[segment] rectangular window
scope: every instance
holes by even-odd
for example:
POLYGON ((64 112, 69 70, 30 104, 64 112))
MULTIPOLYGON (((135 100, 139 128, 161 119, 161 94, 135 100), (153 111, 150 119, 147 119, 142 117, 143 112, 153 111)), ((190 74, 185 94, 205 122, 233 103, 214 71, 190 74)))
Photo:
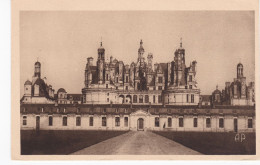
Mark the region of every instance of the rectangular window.
POLYGON ((124 126, 127 127, 128 127, 128 117, 124 117, 124 126))
POLYGON ((248 119, 248 128, 253 128, 253 121, 250 117, 250 119, 248 119))
POLYGON ((128 86, 127 85, 125 89, 128 90, 128 86))
POLYGON ((184 122, 182 117, 180 117, 179 120, 179 127, 183 127, 184 126, 184 122))
POLYGON ((81 118, 82 117, 78 116, 76 118, 76 126, 81 126, 81 118))
POLYGON ((194 95, 192 93, 191 98, 191 103, 194 103, 194 95))
POLYGON ((27 125, 27 116, 23 116, 23 125, 27 125))
POLYGON ((158 86, 158 90, 162 90, 162 86, 158 86))
POLYGON ((155 117, 155 127, 159 127, 159 117, 155 117))
POLYGON ((192 89, 192 85, 189 85, 189 89, 192 89))
POLYGON ((53 117, 51 116, 49 116, 49 126, 52 126, 53 124, 53 117))
POLYGON ((158 77, 158 83, 164 83, 162 81, 162 77, 158 77))
POLYGON ((145 95, 145 103, 149 103, 149 96, 147 95, 145 95))
POLYGON ((89 122, 89 126, 93 126, 94 121, 93 117, 88 118, 90 119, 89 122))
POLYGON ((108 89, 108 84, 106 84, 106 89, 108 89))
POLYGON ((189 100, 189 94, 187 94, 186 97, 186 101, 188 104, 189 100))
POLYGON ((155 103, 155 99, 156 101, 155 96, 155 95, 153 95, 153 103, 155 103))
POLYGON ((153 87, 153 90, 156 90, 156 87, 153 87))
POLYGON ((126 76, 126 83, 128 83, 128 76, 126 76))
POLYGON ((172 118, 168 118, 168 127, 172 127, 172 118))
POLYGON ((158 95, 158 103, 161 103, 162 101, 162 96, 160 95, 158 95))
POLYGON ((224 128, 224 119, 223 118, 219 118, 219 128, 224 128))
POLYGON ((107 125, 106 118, 107 117, 102 117, 102 126, 106 126, 107 125))
POLYGON ((118 83, 118 79, 119 80, 117 76, 116 78, 116 82, 118 83))
POLYGON ((109 102, 109 98, 107 98, 107 102, 109 102))
POLYGON ((120 126, 120 117, 116 117, 115 120, 115 126, 118 126, 116 127, 120 126))
POLYGON ((193 126, 196 127, 197 127, 197 122, 198 124, 197 119, 198 118, 194 118, 193 121, 193 126))
POLYGON ((206 127, 209 128, 211 127, 211 119, 210 118, 206 118, 206 127))
POLYGON ((63 118, 63 123, 62 124, 63 126, 67 126, 67 117, 65 115, 63 118))
POLYGON ((189 75, 189 82, 192 82, 192 75, 189 75))

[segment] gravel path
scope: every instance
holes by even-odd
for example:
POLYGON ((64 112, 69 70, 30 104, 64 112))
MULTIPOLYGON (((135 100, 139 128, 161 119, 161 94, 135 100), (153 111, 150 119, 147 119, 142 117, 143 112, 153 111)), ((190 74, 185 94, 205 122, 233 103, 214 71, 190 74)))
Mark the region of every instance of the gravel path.
POLYGON ((104 141, 73 153, 73 155, 200 155, 200 153, 173 141, 159 135, 155 134, 151 132, 135 131, 131 131, 124 134, 104 141))

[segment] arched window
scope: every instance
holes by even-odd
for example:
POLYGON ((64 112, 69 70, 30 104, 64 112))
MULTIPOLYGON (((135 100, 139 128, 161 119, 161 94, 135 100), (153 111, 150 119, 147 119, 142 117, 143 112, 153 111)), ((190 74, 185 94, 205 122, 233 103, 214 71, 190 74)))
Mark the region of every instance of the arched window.
POLYGON ((52 126, 53 124, 53 117, 51 116, 49 116, 49 126, 52 126))
POLYGON ((155 117, 155 127, 159 127, 159 117, 155 117))
POLYGON ((168 118, 168 127, 172 127, 172 118, 168 118))
POLYGON ((143 103, 143 95, 139 95, 139 103, 143 103))
POLYGON ((133 98, 133 103, 137 103, 137 95, 134 95, 133 98))

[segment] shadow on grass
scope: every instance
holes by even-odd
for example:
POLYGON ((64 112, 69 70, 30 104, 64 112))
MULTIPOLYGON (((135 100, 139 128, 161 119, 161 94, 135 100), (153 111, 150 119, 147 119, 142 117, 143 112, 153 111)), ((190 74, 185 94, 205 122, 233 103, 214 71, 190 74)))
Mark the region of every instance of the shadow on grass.
POLYGON ((246 138, 245 140, 236 142, 235 139, 236 133, 231 133, 209 132, 182 132, 162 131, 154 131, 154 133, 165 137, 181 144, 192 149, 204 154, 209 155, 255 155, 256 153, 256 137, 255 133, 244 133, 246 138))
POLYGON ((82 149, 98 143, 113 137, 114 137, 125 133, 129 131, 92 131, 70 130, 65 130, 67 131, 59 130, 42 130, 38 132, 30 130, 21 130, 21 154, 24 155, 66 155, 82 149))

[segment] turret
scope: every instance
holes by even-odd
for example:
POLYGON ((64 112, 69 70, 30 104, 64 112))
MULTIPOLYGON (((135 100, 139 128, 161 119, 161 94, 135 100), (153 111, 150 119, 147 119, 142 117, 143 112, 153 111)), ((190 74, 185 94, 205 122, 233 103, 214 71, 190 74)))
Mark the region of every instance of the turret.
POLYGON ((31 96, 31 92, 32 84, 29 80, 27 80, 24 85, 24 95, 27 96, 31 96))
POLYGON ((94 58, 90 57, 88 58, 87 59, 87 65, 89 66, 93 66, 93 59, 94 58))
POLYGON ((243 66, 240 62, 237 66, 237 78, 239 79, 243 77, 243 66))
POLYGON ((34 77, 36 77, 40 78, 41 76, 41 63, 37 61, 34 66, 35 66, 34 75, 34 77))

